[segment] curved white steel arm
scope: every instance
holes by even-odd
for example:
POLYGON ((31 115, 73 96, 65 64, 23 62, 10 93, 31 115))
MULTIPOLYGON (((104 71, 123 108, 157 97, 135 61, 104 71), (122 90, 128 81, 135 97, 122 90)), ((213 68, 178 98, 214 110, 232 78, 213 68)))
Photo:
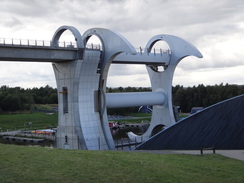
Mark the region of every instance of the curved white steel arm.
POLYGON ((150 52, 156 42, 161 41, 165 41, 169 46, 171 50, 170 60, 166 68, 163 72, 159 72, 155 70, 148 66, 147 65, 147 70, 149 75, 152 87, 152 92, 160 90, 165 92, 165 101, 163 107, 153 106, 152 116, 150 125, 146 133, 141 136, 138 136, 132 133, 133 132, 129 133, 129 138, 137 138, 137 140, 142 139, 146 139, 151 136, 154 128, 159 125, 170 126, 174 124, 175 122, 172 100, 172 83, 173 79, 174 71, 177 65, 184 57, 189 56, 195 56, 199 58, 203 57, 199 50, 194 46, 190 43, 178 37, 170 35, 158 35, 151 38, 146 45, 145 52, 150 52))
POLYGON ((166 42, 169 46, 171 50, 172 56, 171 61, 173 61, 174 63, 171 64, 178 64, 176 63, 174 62, 179 62, 182 59, 187 56, 195 56, 199 58, 202 58, 203 56, 197 48, 189 42, 183 39, 176 36, 171 35, 167 35, 161 34, 162 35, 157 35, 151 38, 148 42, 145 49, 148 49, 144 51, 148 51, 150 52, 152 48, 155 43, 162 40, 166 42))
POLYGON ((95 35, 96 36, 100 39, 103 45, 103 49, 104 53, 109 55, 112 54, 123 52, 127 52, 130 54, 136 54, 136 50, 135 49, 128 40, 123 37, 122 35, 117 32, 103 28, 92 28, 88 30, 83 34, 83 44, 85 45, 91 36, 95 35))
POLYGON ((57 29, 53 36, 52 41, 52 46, 56 47, 57 45, 58 47, 58 42, 60 37, 63 33, 64 31, 68 30, 74 35, 75 39, 76 43, 77 41, 77 46, 78 50, 80 48, 84 48, 84 46, 81 34, 80 33, 75 27, 71 26, 61 26, 61 27, 57 29))
POLYGON ((102 43, 102 48, 103 48, 102 52, 101 61, 99 65, 100 75, 100 77, 98 87, 98 108, 100 116, 102 126, 107 143, 110 149, 114 149, 114 144, 110 130, 108 124, 108 119, 106 109, 106 100, 105 98, 106 86, 108 71, 110 65, 115 57, 119 54, 123 52, 127 52, 129 54, 136 54, 136 50, 134 48, 123 36, 118 33, 117 32, 102 28, 94 28, 87 30, 83 35, 83 43, 85 46, 90 37, 94 35, 98 37, 102 43))

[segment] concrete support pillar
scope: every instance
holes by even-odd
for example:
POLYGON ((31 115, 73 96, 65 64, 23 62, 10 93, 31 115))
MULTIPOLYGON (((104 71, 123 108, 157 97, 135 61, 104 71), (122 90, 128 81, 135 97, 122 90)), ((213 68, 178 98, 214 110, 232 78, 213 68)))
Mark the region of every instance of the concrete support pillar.
POLYGON ((81 61, 82 60, 77 60, 71 62, 57 63, 53 64, 53 67, 56 79, 57 84, 58 96, 59 105, 58 109, 59 113, 58 120, 58 126, 56 138, 56 143, 58 148, 64 148, 77 149, 81 148, 86 149, 86 146, 80 147, 82 143, 81 142, 79 146, 79 139, 78 137, 80 133, 82 133, 79 123, 76 123, 78 116, 73 114, 76 114, 76 109, 78 105, 77 98, 79 97, 73 93, 78 91, 77 87, 74 85, 79 79, 75 74, 75 70, 81 61))
POLYGON ((59 104, 59 123, 57 131, 57 147, 60 148, 80 149, 97 150, 104 150, 109 149, 106 142, 103 131, 102 126, 101 128, 99 113, 95 111, 95 91, 97 91, 100 74, 97 73, 97 69, 100 58, 100 51, 86 50, 84 53, 84 60, 77 60, 70 62, 61 63, 57 63, 53 64, 55 74, 57 83, 59 104))

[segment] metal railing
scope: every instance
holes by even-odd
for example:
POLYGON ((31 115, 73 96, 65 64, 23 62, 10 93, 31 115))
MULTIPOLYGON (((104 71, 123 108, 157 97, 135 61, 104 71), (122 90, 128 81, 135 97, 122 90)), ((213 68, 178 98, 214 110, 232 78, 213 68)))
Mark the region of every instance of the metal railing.
POLYGON ((139 47, 140 48, 135 48, 137 52, 138 53, 142 54, 145 53, 149 53, 147 54, 151 53, 152 54, 153 52, 154 56, 156 54, 160 54, 162 56, 164 54, 171 54, 171 50, 170 49, 166 49, 158 48, 160 49, 155 48, 151 49, 151 51, 148 49, 143 48, 139 47))
MULTIPOLYGON (((4 38, 0 38, 0 47, 2 44, 2 46, 6 45, 7 46, 21 46, 40 47, 51 47, 52 45, 52 41, 40 40, 34 40, 22 39, 4 38)), ((143 53, 152 54, 157 55, 155 54, 160 54, 161 56, 164 54, 171 54, 171 50, 169 49, 156 49, 154 48, 150 51, 147 49, 140 47, 139 48, 135 48, 136 51, 142 55, 143 53)), ((77 43, 75 42, 71 42, 61 41, 59 42, 58 43, 58 47, 61 48, 76 49, 77 47, 77 43)), ((86 44, 86 48, 89 49, 103 50, 102 45, 98 44, 94 44, 93 43, 89 44, 86 44)))
POLYGON ((102 50, 102 45, 98 44, 94 44, 92 43, 90 44, 86 44, 86 48, 89 49, 93 49, 102 50))
MULTIPOLYGON (((0 45, 15 46, 29 46, 34 47, 32 46, 39 47, 51 47, 52 43, 52 41, 40 40, 35 40, 21 39, 5 38, 0 38, 0 45)), ((58 42, 58 47, 63 48, 77 48, 77 46, 76 42, 68 42, 62 41, 64 42, 58 42)))
POLYGON ((213 150, 214 155, 216 150, 214 145, 211 147, 206 147, 208 148, 201 147, 200 152, 200 154, 203 154, 203 150, 213 150))

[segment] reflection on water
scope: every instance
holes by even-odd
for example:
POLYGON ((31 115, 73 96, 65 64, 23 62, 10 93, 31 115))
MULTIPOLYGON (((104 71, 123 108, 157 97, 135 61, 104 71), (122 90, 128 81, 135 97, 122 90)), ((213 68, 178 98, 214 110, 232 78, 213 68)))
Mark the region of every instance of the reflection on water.
POLYGON ((13 144, 18 145, 31 146, 35 146, 53 148, 55 147, 55 141, 51 140, 45 140, 43 141, 38 143, 34 142, 28 142, 20 141, 16 141, 4 139, 0 136, 0 143, 5 144, 13 144))

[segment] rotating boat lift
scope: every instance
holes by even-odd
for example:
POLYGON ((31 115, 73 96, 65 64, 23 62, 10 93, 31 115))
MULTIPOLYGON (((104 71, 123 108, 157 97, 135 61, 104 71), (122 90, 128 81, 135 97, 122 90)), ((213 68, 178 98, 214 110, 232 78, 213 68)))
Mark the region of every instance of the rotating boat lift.
POLYGON ((61 26, 55 33, 52 39, 52 47, 58 47, 58 42, 60 37, 64 31, 68 30, 74 35, 77 46, 77 53, 73 61, 53 63, 53 67, 57 83, 59 107, 59 116, 57 134, 57 148, 96 150, 114 149, 115 147, 108 123, 107 108, 117 108, 147 105, 153 105, 153 111, 150 126, 146 132, 141 137, 129 132, 129 137, 133 140, 139 141, 148 139, 151 136, 153 129, 160 125, 166 126, 170 126, 176 123, 174 116, 172 101, 172 82, 175 69, 177 65, 184 57, 191 56, 202 58, 202 54, 190 43, 178 37, 170 35, 158 35, 151 38, 148 42, 144 51, 137 52, 131 44, 120 34, 110 30, 101 28, 93 28, 86 31, 82 36, 76 28, 69 26, 61 26), (126 93, 106 93, 106 84, 110 65, 115 63, 124 64, 145 64, 150 78, 152 88, 152 92, 126 93), (90 49, 86 48, 86 44, 91 36, 97 36, 100 40, 102 44, 102 50, 98 49, 90 49), (164 41, 169 45, 170 51, 158 53, 153 52, 153 45, 159 41, 164 41), (158 70, 159 67, 164 67, 163 71, 158 70))

